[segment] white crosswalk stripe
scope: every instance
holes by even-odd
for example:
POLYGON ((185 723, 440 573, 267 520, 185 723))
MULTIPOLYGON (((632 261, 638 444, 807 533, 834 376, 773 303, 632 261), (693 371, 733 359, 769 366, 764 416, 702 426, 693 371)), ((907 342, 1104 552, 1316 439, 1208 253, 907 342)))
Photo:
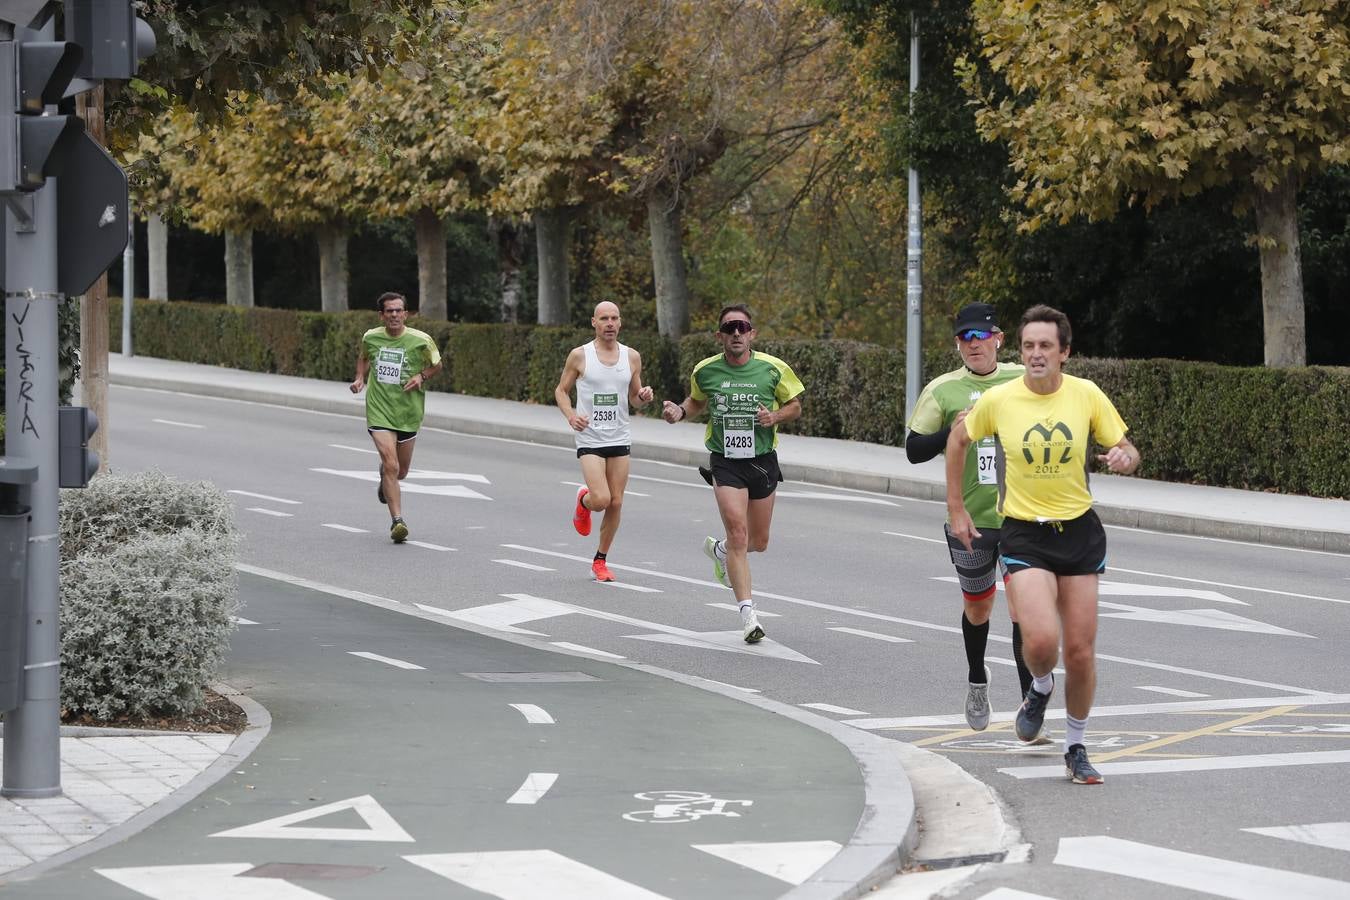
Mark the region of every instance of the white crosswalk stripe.
POLYGON ((500 900, 534 900, 540 896, 540 885, 547 885, 547 896, 552 900, 665 900, 662 896, 550 850, 521 850, 513 851, 452 853, 405 856, 408 861, 467 887, 500 900))

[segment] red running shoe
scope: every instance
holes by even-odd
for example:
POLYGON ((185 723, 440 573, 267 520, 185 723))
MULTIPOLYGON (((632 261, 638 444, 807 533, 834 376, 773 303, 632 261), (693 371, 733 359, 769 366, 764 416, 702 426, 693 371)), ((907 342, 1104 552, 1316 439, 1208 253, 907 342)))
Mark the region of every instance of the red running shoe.
POLYGON ((583 503, 583 499, 588 493, 588 487, 583 486, 578 489, 576 497, 576 504, 572 522, 577 532, 583 536, 588 536, 591 532, 591 511, 583 503))
POLYGON ((607 567, 606 561, 597 559, 593 561, 592 570, 595 579, 600 582, 612 582, 616 580, 607 567))

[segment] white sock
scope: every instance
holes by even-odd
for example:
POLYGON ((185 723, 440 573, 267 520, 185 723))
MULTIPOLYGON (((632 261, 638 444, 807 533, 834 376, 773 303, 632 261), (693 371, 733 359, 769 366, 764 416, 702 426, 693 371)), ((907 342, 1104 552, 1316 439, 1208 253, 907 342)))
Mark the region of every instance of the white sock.
POLYGON ((719 560, 725 562, 727 557, 724 540, 716 540, 714 546, 714 554, 719 560))
POLYGON ((1067 753, 1070 747, 1075 744, 1083 744, 1087 719, 1077 719, 1066 714, 1066 730, 1064 742, 1064 751, 1067 753))
POLYGON ((738 600, 739 610, 743 613, 748 610, 753 611, 753 600, 738 600))
POLYGON ((1052 693, 1054 684, 1053 673, 1048 673, 1043 676, 1033 676, 1032 683, 1032 688, 1041 694, 1047 695, 1052 693))

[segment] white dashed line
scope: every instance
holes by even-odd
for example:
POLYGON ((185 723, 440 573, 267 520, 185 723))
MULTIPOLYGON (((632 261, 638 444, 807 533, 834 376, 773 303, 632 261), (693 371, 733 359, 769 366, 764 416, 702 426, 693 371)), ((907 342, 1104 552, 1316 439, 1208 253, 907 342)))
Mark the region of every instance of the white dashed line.
POLYGON ((242 617, 235 616, 231 618, 233 622, 239 625, 255 625, 259 624, 258 622, 242 617))
POLYGON ((530 773, 517 791, 506 802, 510 804, 533 804, 539 801, 558 779, 558 773, 530 773))
POLYGON ((405 661, 365 651, 347 651, 351 655, 382 663, 402 669, 411 670, 424 670, 424 667, 405 661))
POLYGON ((825 703, 801 703, 802 707, 843 715, 869 715, 864 711, 860 711, 853 709, 825 703))
POLYGON ((549 572, 557 571, 555 569, 510 559, 494 559, 493 562, 532 571, 549 572))
POLYGON ((626 659, 624 656, 599 650, 568 642, 549 642, 554 646, 596 656, 621 660, 626 659))
POLYGON ((1186 698, 1206 698, 1212 695, 1202 693, 1166 687, 1148 685, 1150 686, 1137 686, 1137 689, 1172 696, 1186 698))
POLYGON ((256 507, 250 507, 246 510, 275 517, 293 517, 293 514, 285 512, 256 507))
POLYGON ((322 523, 322 527, 333 529, 349 533, 370 533, 369 530, 345 525, 337 523, 322 523))
MULTIPOLYGON (((735 604, 720 602, 709 602, 704 605, 711 607, 726 610, 739 613, 739 606, 735 604)), ((756 607, 756 613, 758 617, 764 617, 768 618, 781 617, 781 614, 769 612, 763 610, 756 607)))
POLYGON ((837 626, 831 626, 829 630, 852 635, 874 639, 894 643, 907 643, 914 642, 910 639, 847 627, 837 626))
POLYGON ((529 724, 555 724, 554 718, 546 711, 541 707, 534 704, 518 704, 514 703, 509 705, 521 713, 529 724))
POLYGON ((405 542, 410 545, 420 547, 426 549, 443 552, 457 552, 456 548, 449 547, 421 541, 410 540, 405 542))
POLYGON ((337 444, 329 444, 329 446, 333 448, 374 455, 378 455, 378 451, 371 448, 354 447, 349 445, 337 444))
POLYGON ((151 421, 156 423, 192 429, 204 429, 204 425, 156 418, 151 421))
POLYGON ((609 587, 644 593, 663 593, 660 589, 614 581, 610 582, 601 582, 599 583, 609 587))
POLYGON ((293 500, 242 490, 228 490, 227 493, 240 495, 273 502, 290 505, 300 505, 302 501, 293 500))

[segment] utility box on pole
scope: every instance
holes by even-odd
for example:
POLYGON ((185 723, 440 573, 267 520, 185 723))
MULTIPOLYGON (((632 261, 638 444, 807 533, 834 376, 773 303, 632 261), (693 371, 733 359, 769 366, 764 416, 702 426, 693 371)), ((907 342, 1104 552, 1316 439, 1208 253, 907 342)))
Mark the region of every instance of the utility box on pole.
POLYGON ((0 711, 7 712, 18 707, 22 697, 23 678, 27 567, 29 524, 28 488, 37 479, 37 467, 14 458, 0 457, 0 711))

